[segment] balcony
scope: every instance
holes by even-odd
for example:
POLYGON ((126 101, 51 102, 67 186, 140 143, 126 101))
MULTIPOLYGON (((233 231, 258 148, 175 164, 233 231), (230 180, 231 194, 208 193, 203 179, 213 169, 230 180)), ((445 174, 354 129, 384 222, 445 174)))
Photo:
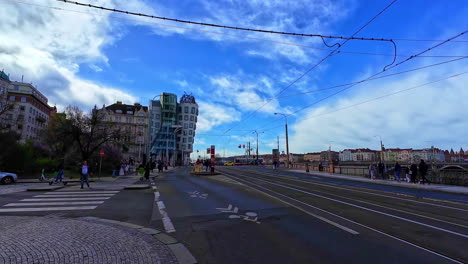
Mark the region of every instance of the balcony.
POLYGON ((36 119, 38 122, 44 123, 46 120, 45 118, 41 116, 37 116, 36 119))

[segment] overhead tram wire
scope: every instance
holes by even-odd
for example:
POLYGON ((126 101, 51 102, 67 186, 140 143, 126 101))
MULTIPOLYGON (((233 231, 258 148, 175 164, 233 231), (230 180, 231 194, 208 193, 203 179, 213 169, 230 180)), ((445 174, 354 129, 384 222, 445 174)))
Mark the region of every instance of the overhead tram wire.
POLYGON ((449 79, 458 77, 468 73, 468 72, 463 72, 456 74, 436 80, 432 81, 419 85, 404 89, 400 90, 370 99, 354 104, 340 108, 324 113, 308 117, 309 118, 301 119, 303 120, 307 120, 312 118, 319 117, 325 115, 332 114, 332 113, 347 109, 358 106, 363 104, 382 99, 386 97, 392 96, 398 94, 412 90, 425 86, 435 83, 443 81, 449 79))
MULTIPOLYGON (((314 65, 292 82, 281 90, 277 95, 278 96, 290 87, 300 80, 311 71, 317 67, 326 60, 332 56, 343 46, 351 39, 346 39, 345 41, 338 46, 327 55, 314 65)), ((362 26, 355 32, 353 34, 351 37, 353 37, 361 31, 371 23, 378 17, 394 4, 397 0, 394 0, 390 3, 383 9, 362 26)), ((273 100, 268 100, 264 104, 252 112, 245 118, 244 117, 244 122, 249 119, 257 112, 265 106, 270 102, 273 100)), ((238 123, 231 128, 227 130, 222 134, 224 134, 228 132, 233 128, 240 124, 238 123)), ((396 54, 396 46, 394 42, 392 41, 393 44, 395 49, 395 56, 396 54)), ((393 59, 392 63, 390 65, 394 63, 396 59, 396 55, 393 59)), ((388 65, 384 67, 384 69, 388 66, 388 65)))
MULTIPOLYGON (((362 83, 365 82, 380 79, 394 76, 406 73, 424 69, 441 65, 454 62, 468 58, 468 56, 465 56, 460 58, 441 62, 424 66, 407 70, 394 73, 368 79, 364 79, 359 81, 332 86, 320 89, 311 90, 298 93, 275 97, 267 98, 267 100, 281 99, 286 98, 303 95, 322 91, 329 90, 345 86, 362 83)), ((258 103, 263 101, 252 101, 249 103, 258 103)))
MULTIPOLYGON (((70 12, 94 16, 108 17, 110 18, 141 23, 142 23, 164 27, 181 29, 226 36, 245 39, 267 42, 285 45, 295 46, 305 48, 326 51, 330 50, 326 48, 320 48, 307 45, 269 39, 238 35, 221 32, 192 28, 166 24, 147 21, 146 20, 126 18, 117 16, 86 12, 58 7, 30 3, 14 0, 0 0, 3 1, 12 2, 32 6, 53 9, 53 10, 70 12)), ((344 51, 340 50, 339 53, 342 54, 350 54, 361 55, 378 56, 395 57, 393 56, 402 57, 408 57, 408 55, 400 54, 392 54, 378 53, 355 51, 344 51)), ((457 58, 464 57, 464 55, 429 55, 427 56, 420 56, 418 57, 439 58, 457 58)), ((421 41, 432 42, 443 41, 441 40, 421 40, 399 39, 392 39, 395 41, 421 41)), ((452 41, 455 42, 468 42, 468 41, 452 41)))
MULTIPOLYGON (((418 53, 409 57, 408 58, 397 63, 388 68, 387 70, 390 69, 394 68, 415 58, 440 46, 466 34, 468 31, 464 31, 448 39, 437 44, 418 53)), ((287 116, 290 116, 306 109, 316 104, 334 96, 347 90, 360 83, 356 83, 342 89, 330 95, 320 99, 311 104, 308 105, 302 108, 297 110, 287 116)), ((373 75, 372 75, 365 79, 367 80, 374 77, 379 75, 386 71, 385 69, 373 75)), ((276 122, 274 121, 272 122, 268 122, 271 123, 276 122)))

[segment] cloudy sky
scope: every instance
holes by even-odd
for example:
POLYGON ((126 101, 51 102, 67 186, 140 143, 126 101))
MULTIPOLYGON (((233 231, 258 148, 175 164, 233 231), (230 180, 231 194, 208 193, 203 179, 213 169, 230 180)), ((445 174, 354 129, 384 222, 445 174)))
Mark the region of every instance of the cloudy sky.
MULTIPOLYGON (((243 153, 237 146, 255 140, 255 129, 259 134, 260 153, 269 153, 276 147, 278 136, 281 152, 285 149, 284 116, 274 116, 275 112, 288 114, 290 152, 301 153, 331 149, 367 147, 377 149, 380 135, 386 147, 408 147, 417 148, 435 146, 443 148, 468 149, 468 74, 457 75, 468 71, 468 33, 425 54, 381 73, 382 69, 393 61, 394 48, 390 42, 352 40, 298 81, 295 81, 334 49, 325 46, 320 38, 286 36, 204 27, 112 13, 51 0, 0 0, 0 68, 10 74, 11 79, 31 82, 49 98, 49 103, 63 110, 68 105, 77 105, 84 108, 121 101, 130 104, 137 102, 147 105, 149 100, 162 92, 191 93, 197 98, 200 110, 195 149, 202 150, 213 144, 219 153, 229 155, 243 153), (380 78, 349 87, 327 88, 366 79, 377 73, 380 78), (435 64, 439 65, 395 75, 390 75, 435 64)), ((153 1, 145 0, 80 0, 85 3, 166 17, 243 27, 324 35, 350 36, 386 6, 391 1, 339 0, 303 0, 289 1, 267 0, 236 1, 228 0, 153 1)), ((363 37, 394 39, 397 46, 397 63, 468 29, 466 0, 399 0, 357 35, 363 37)), ((330 46, 338 40, 326 40, 330 46)))

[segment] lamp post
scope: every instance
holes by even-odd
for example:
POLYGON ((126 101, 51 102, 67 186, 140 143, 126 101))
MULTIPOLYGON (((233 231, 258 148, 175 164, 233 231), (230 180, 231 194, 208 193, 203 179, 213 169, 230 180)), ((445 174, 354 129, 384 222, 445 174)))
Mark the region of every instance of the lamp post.
MULTIPOLYGON (((287 115, 283 113, 274 113, 274 115, 280 115, 284 117, 285 119, 285 129, 286 141, 286 145, 287 161, 287 168, 289 168, 290 159, 289 156, 289 151, 288 134, 288 130, 287 119, 287 115)), ((279 149, 278 150, 279 152, 279 149)))
MULTIPOLYGON (((254 130, 253 133, 256 133, 256 165, 259 158, 258 155, 259 155, 258 152, 258 131, 256 130, 254 130)), ((265 132, 261 132, 259 133, 263 133, 265 132)))
POLYGON ((382 142, 382 139, 380 135, 377 135, 373 137, 379 137, 380 141, 381 151, 380 159, 383 163, 384 161, 384 146, 382 142))

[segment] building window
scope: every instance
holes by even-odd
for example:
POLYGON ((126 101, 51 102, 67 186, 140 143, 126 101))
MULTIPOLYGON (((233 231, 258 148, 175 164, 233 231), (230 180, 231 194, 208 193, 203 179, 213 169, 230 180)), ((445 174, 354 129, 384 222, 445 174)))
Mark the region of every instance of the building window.
POLYGON ((192 149, 191 148, 191 144, 188 144, 187 147, 188 150, 192 149))
POLYGON ((183 119, 181 114, 180 116, 179 114, 179 120, 182 120, 183 119))
POLYGON ((117 110, 114 112, 121 114, 122 112, 122 110, 117 110))
POLYGON ((193 123, 190 123, 189 126, 191 128, 193 128, 193 123))
POLYGON ((187 131, 184 130, 183 133, 184 137, 185 136, 187 135, 187 131))
POLYGON ((14 90, 18 91, 19 90, 19 86, 18 85, 14 85, 14 90))
POLYGON ((182 139, 183 144, 184 143, 186 143, 186 138, 184 136, 182 139))
POLYGON ((133 111, 127 111, 127 114, 132 114, 133 116, 133 111))
POLYGON ((10 101, 15 101, 15 96, 10 96, 9 100, 10 98, 10 101))
POLYGON ((20 110, 22 111, 25 111, 25 106, 20 106, 20 110))
POLYGON ((192 135, 192 130, 189 130, 189 133, 187 134, 192 135))
POLYGON ((191 113, 194 114, 196 113, 195 107, 192 107, 191 109, 191 113))
POLYGON ((21 102, 26 102, 26 97, 21 97, 21 102))
POLYGON ((184 108, 184 113, 189 113, 189 108, 190 107, 186 106, 184 108))
POLYGON ((188 115, 184 115, 184 120, 187 121, 188 121, 188 115))
POLYGON ((197 118, 196 116, 194 121, 197 122, 197 118))
POLYGON ((160 114, 156 114, 156 119, 160 119, 160 114))
POLYGON ((194 121, 194 116, 190 116, 190 121, 194 121))

